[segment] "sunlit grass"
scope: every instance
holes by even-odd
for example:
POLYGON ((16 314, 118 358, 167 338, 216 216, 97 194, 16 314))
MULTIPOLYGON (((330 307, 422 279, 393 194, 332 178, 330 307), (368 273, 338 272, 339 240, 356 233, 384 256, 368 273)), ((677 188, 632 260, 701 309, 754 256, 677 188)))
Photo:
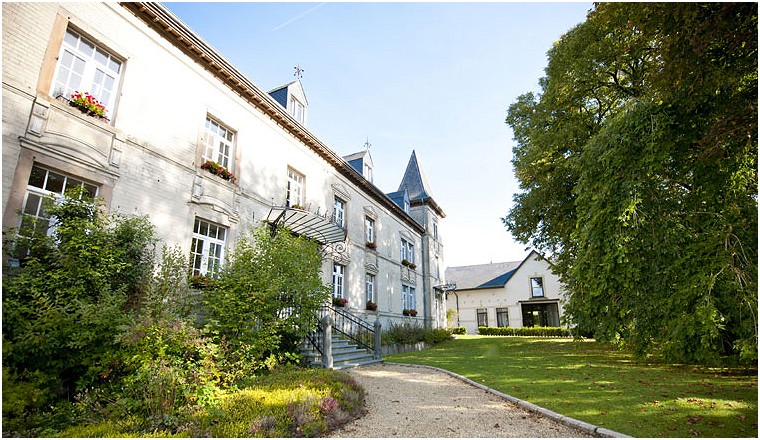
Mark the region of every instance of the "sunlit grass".
POLYGON ((757 437, 757 371, 712 369, 670 364, 637 362, 628 354, 594 341, 575 341, 568 339, 547 339, 518 337, 460 336, 455 340, 437 345, 423 351, 400 354, 386 357, 388 361, 436 366, 459 374, 502 392, 576 419, 636 437, 757 437))

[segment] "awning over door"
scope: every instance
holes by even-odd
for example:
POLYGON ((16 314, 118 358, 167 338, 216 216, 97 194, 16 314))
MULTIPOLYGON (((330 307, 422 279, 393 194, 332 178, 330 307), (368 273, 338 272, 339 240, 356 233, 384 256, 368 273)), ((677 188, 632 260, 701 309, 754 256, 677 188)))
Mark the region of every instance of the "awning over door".
POLYGON ((313 239, 322 245, 344 241, 346 237, 346 233, 345 229, 333 222, 331 218, 327 218, 317 214, 304 210, 296 208, 280 207, 272 207, 266 220, 275 228, 286 228, 296 234, 313 239))

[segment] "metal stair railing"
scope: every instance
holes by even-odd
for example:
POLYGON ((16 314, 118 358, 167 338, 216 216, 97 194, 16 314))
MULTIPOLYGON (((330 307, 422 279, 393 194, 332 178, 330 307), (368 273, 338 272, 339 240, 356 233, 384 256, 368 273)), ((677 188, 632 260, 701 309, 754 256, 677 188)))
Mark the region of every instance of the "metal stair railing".
POLYGON ((341 308, 337 308, 330 305, 323 305, 319 311, 319 321, 326 316, 331 316, 333 323, 333 329, 358 346, 372 351, 376 351, 375 342, 375 326, 341 308))

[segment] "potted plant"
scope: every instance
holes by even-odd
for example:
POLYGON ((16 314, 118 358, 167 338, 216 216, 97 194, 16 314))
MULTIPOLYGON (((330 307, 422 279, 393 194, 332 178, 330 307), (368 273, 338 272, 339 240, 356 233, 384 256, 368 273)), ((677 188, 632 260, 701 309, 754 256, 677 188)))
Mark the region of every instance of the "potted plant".
POLYGON ((377 311, 378 306, 377 303, 375 303, 371 301, 367 301, 366 306, 366 310, 373 311, 377 311))
POLYGON ((348 300, 344 298, 340 298, 334 297, 333 300, 333 305, 337 307, 345 307, 345 306, 348 302, 348 300))
POLYGON ((417 315, 417 311, 414 309, 404 309, 402 312, 403 315, 406 316, 416 317, 417 315))
POLYGON ((403 259, 401 263, 403 265, 408 267, 413 270, 416 269, 416 264, 415 264, 410 261, 406 259, 403 259))
POLYGON ((102 103, 87 92, 83 93, 76 91, 70 96, 69 105, 77 108, 84 113, 107 120, 105 114, 107 111, 102 103))
POLYGON ((367 241, 366 243, 366 247, 370 249, 376 249, 377 246, 375 242, 371 241, 367 241))
POLYGON ((212 174, 216 175, 226 180, 234 182, 236 181, 236 177, 225 167, 221 165, 216 162, 210 160, 203 163, 200 168, 208 171, 212 174))
POLYGON ((290 205, 290 206, 291 209, 295 209, 304 210, 304 207, 302 205, 296 204, 292 204, 294 205, 290 205))

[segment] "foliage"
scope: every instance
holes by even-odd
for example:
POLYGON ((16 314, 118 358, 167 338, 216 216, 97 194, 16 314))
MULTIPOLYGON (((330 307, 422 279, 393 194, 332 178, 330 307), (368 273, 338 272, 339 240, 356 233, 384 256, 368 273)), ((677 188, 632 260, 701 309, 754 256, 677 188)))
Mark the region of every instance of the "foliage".
POLYGON ((383 344, 414 344, 420 342, 424 342, 430 344, 436 344, 452 338, 452 334, 451 330, 442 328, 430 329, 422 326, 417 323, 412 323, 406 322, 401 324, 391 323, 389 329, 383 332, 382 338, 383 344))
POLYGON ((364 393, 361 387, 347 374, 330 370, 308 370, 290 367, 286 367, 248 383, 246 388, 224 399, 218 418, 210 423, 207 429, 212 437, 317 437, 359 416, 364 409, 364 393))
POLYGON ((455 335, 463 335, 467 334, 467 332, 466 327, 465 327, 459 326, 461 327, 453 327, 451 330, 452 334, 455 335))
POLYGON ((528 243, 549 257, 570 294, 565 317, 583 333, 593 332, 598 339, 631 347, 639 357, 653 352, 675 361, 718 363, 723 355, 751 365, 757 360, 757 213, 757 4, 638 3, 634 4, 598 4, 586 21, 567 33, 549 52, 549 62, 539 95, 525 94, 509 107, 507 122, 513 129, 516 142, 513 163, 523 193, 518 194, 504 224, 518 240, 528 243))
POLYGON ((238 378, 271 368, 279 363, 298 360, 298 344, 304 336, 316 311, 329 298, 329 289, 322 283, 320 271, 322 258, 314 241, 282 231, 273 236, 267 226, 263 225, 250 232, 251 242, 241 238, 219 277, 217 286, 204 291, 206 317, 208 328, 227 354, 228 370, 241 372, 238 378))
POLYGON ((478 327, 478 335, 503 336, 519 336, 542 337, 571 337, 572 335, 569 329, 557 327, 523 327, 519 328, 503 327, 478 327))
POLYGON ((564 338, 520 338, 476 336, 461 336, 453 340, 424 350, 387 356, 387 361, 435 366, 464 376, 504 393, 570 417, 632 436, 645 438, 728 437, 756 438, 758 414, 757 370, 717 368, 636 361, 629 351, 615 349, 608 344, 589 340, 580 341, 564 338))
MULTIPOLYGON (((116 336, 128 321, 132 305, 138 303, 143 294, 141 286, 150 272, 153 255, 153 228, 146 219, 104 215, 94 202, 80 197, 78 193, 68 193, 63 199, 46 199, 47 210, 56 225, 52 238, 39 233, 18 239, 17 245, 31 249, 30 254, 12 276, 4 278, 3 295, 3 352, 4 382, 17 390, 26 390, 37 399, 29 399, 23 409, 11 404, 11 412, 3 411, 4 425, 21 420, 33 420, 57 401, 74 395, 77 390, 101 381, 103 372, 108 369, 112 353, 118 351, 116 336)), ((9 231, 9 237, 15 237, 15 231, 9 231)))

